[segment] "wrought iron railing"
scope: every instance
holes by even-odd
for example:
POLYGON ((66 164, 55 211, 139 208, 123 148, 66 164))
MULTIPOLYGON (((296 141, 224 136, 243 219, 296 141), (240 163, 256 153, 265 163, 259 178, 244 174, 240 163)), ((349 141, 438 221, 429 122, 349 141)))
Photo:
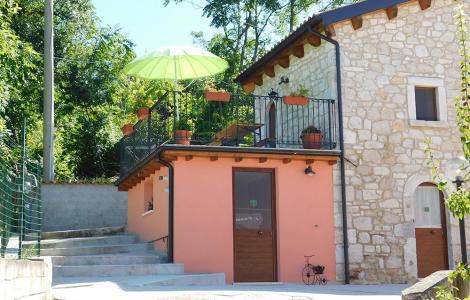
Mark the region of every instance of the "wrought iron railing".
POLYGON ((322 149, 329 150, 336 148, 336 108, 335 101, 331 99, 316 99, 310 98, 302 105, 287 105, 282 97, 233 94, 228 102, 216 101, 207 101, 202 94, 193 93, 169 92, 157 100, 150 110, 149 116, 135 124, 133 133, 122 138, 120 148, 121 153, 120 166, 120 177, 127 175, 140 162, 163 143, 171 144, 245 147, 296 148, 322 149), (313 131, 320 132, 314 139, 306 142, 302 132, 309 127, 313 131))

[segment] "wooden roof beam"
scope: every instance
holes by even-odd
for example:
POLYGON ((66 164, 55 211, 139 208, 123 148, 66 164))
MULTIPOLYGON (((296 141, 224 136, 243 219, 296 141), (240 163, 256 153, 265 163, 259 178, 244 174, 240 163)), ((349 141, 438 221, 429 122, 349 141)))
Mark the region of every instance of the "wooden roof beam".
POLYGON ((327 35, 327 36, 332 37, 336 35, 335 31, 334 26, 333 24, 326 25, 324 29, 327 35))
POLYGON ((288 68, 290 64, 290 60, 289 55, 285 55, 287 56, 280 57, 277 62, 280 66, 284 68, 288 68))
POLYGON ((420 8, 422 9, 420 10, 424 10, 430 7, 431 5, 431 0, 418 0, 420 8))
POLYGON ((266 66, 264 70, 264 74, 265 74, 270 77, 272 78, 275 77, 275 69, 274 65, 270 65, 266 66))
POLYGON ((385 11, 389 20, 391 20, 397 17, 398 11, 398 6, 394 5, 394 6, 389 7, 385 9, 385 11))
POLYGON ((356 16, 351 18, 351 23, 354 30, 357 30, 361 28, 363 23, 363 21, 362 16, 356 16))
POLYGON ((256 87, 255 83, 253 82, 247 82, 242 85, 243 90, 248 93, 253 93, 256 87))
POLYGON ((304 57, 304 43, 297 45, 292 48, 292 53, 295 57, 300 58, 304 57))
POLYGON ((261 86, 263 85, 263 79, 262 75, 264 74, 260 73, 262 74, 258 74, 253 77, 253 81, 256 85, 261 86))
POLYGON ((314 35, 310 33, 309 34, 306 39, 306 42, 315 47, 317 47, 321 45, 321 41, 320 37, 314 35))

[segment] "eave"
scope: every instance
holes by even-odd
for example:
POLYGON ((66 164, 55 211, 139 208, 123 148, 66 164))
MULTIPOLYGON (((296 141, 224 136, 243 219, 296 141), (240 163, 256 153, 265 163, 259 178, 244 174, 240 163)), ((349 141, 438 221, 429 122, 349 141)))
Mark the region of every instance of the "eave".
MULTIPOLYGON (((396 18, 398 14, 398 5, 408 2, 417 2, 422 10, 429 8, 431 5, 431 0, 367 0, 346 6, 314 15, 283 40, 276 45, 262 57, 238 75, 235 81, 241 84, 246 92, 252 93, 258 84, 260 87, 263 83, 263 74, 271 77, 275 77, 274 66, 279 65, 284 68, 290 67, 289 55, 294 55, 300 58, 304 55, 299 56, 295 55, 295 49, 303 46, 308 43, 308 39, 316 38, 309 30, 313 30, 325 33, 331 37, 335 35, 334 24, 349 20, 354 30, 359 30, 362 26, 362 16, 369 13, 384 10, 389 20, 396 18)), ((318 41, 310 45, 317 47, 322 43, 318 41)))
POLYGON ((133 169, 124 176, 118 179, 114 184, 118 187, 119 191, 127 191, 153 174, 163 166, 157 159, 158 155, 167 161, 174 161, 183 156, 185 160, 191 160, 195 157, 207 157, 209 161, 215 162, 220 158, 232 158, 235 162, 239 162, 245 159, 257 159, 260 164, 272 159, 277 160, 281 160, 285 163, 289 163, 292 160, 304 160, 308 163, 312 163, 316 160, 327 161, 331 164, 335 164, 340 154, 339 150, 322 150, 271 148, 241 147, 200 146, 196 145, 185 146, 177 145, 163 145, 155 150, 133 169))

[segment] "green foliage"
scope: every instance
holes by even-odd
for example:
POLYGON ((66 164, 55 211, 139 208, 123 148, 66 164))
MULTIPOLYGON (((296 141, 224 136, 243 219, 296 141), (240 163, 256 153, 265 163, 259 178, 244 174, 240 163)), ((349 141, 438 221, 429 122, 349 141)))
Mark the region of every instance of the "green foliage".
MULTIPOLYGON (((455 109, 457 117, 457 123, 460 133, 460 138, 463 152, 467 161, 470 161, 470 109, 469 105, 470 97, 470 51, 467 46, 468 38, 466 16, 464 12, 463 5, 458 5, 454 16, 457 29, 457 34, 459 47, 462 58, 460 65, 461 75, 461 94, 455 100, 455 109)), ((450 195, 446 201, 447 206, 453 215, 461 219, 466 215, 470 213, 469 192, 463 188, 459 191, 455 191, 451 192, 447 181, 444 176, 440 171, 441 166, 440 161, 434 157, 431 147, 431 142, 427 138, 425 151, 427 158, 427 163, 431 171, 433 181, 439 189, 446 192, 450 195)))
MULTIPOLYGON (((118 142, 121 137, 120 126, 126 122, 134 123, 137 119, 135 113, 139 107, 150 106, 163 94, 163 90, 170 86, 166 83, 158 83, 130 78, 122 73, 122 68, 135 57, 132 42, 116 28, 101 26, 95 14, 91 1, 56 0, 54 5, 55 61, 55 167, 57 181, 78 181, 88 178, 114 177, 118 171, 118 142)), ((43 60, 39 53, 43 53, 44 0, 18 0, 14 1, 0 0, 0 8, 2 15, 0 19, 0 115, 0 129, 5 128, 15 140, 19 141, 23 112, 28 118, 28 141, 29 155, 38 158, 42 157, 42 95, 43 87, 42 78, 43 60)))
MULTIPOLYGON (((457 117, 457 123, 460 133, 460 138, 463 152, 467 161, 470 161, 470 109, 469 105, 470 97, 470 52, 467 46, 468 39, 466 18, 463 5, 456 6, 456 13, 454 17, 456 22, 458 42, 462 59, 460 64, 461 76, 461 94, 456 99, 455 109, 457 117)), ((437 185, 440 190, 447 191, 450 195, 446 201, 446 204, 454 217, 461 219, 470 214, 470 192, 463 187, 450 193, 448 184, 443 175, 439 172, 440 168, 440 162, 434 158, 430 145, 430 141, 428 139, 426 150, 428 160, 428 164, 431 169, 433 180, 437 185)), ((446 300, 461 299, 457 285, 457 281, 470 281, 470 267, 460 263, 458 268, 450 274, 447 285, 442 286, 437 289, 436 294, 437 299, 446 300)), ((465 298, 470 300, 470 297, 465 298)))
MULTIPOLYGON (((464 264, 460 264, 448 277, 447 284, 440 286, 436 288, 436 298, 440 300, 458 300, 462 299, 459 294, 459 290, 457 286, 458 284, 466 281, 470 281, 470 268, 465 266, 464 264)), ((467 297, 462 300, 469 300, 470 297, 467 297)))
POLYGON ((194 129, 194 124, 191 120, 187 119, 181 119, 176 122, 176 130, 182 130, 193 131, 194 129))
POLYGON ((308 97, 310 93, 309 89, 307 89, 304 85, 300 85, 297 91, 296 91, 292 93, 291 94, 291 95, 296 96, 308 97))
POLYGON ((321 131, 317 128, 315 126, 311 125, 312 126, 309 126, 302 130, 302 135, 307 134, 317 133, 321 133, 321 131))
POLYGON ((470 214, 470 191, 464 190, 465 189, 460 189, 450 194, 452 195, 446 200, 446 203, 450 211, 453 215, 455 217, 456 217, 463 220, 464 216, 470 214))

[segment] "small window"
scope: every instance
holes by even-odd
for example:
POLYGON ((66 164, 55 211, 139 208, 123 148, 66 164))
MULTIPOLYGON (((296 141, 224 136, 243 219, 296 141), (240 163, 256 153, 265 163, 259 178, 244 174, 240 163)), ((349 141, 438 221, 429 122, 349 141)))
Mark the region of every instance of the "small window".
POLYGON ((438 121, 438 116, 436 96, 436 88, 428 87, 415 87, 415 94, 416 116, 416 120, 434 121, 438 121))
POLYGON ((149 180, 151 181, 145 182, 144 187, 144 212, 146 212, 154 210, 153 191, 153 180, 149 180))

